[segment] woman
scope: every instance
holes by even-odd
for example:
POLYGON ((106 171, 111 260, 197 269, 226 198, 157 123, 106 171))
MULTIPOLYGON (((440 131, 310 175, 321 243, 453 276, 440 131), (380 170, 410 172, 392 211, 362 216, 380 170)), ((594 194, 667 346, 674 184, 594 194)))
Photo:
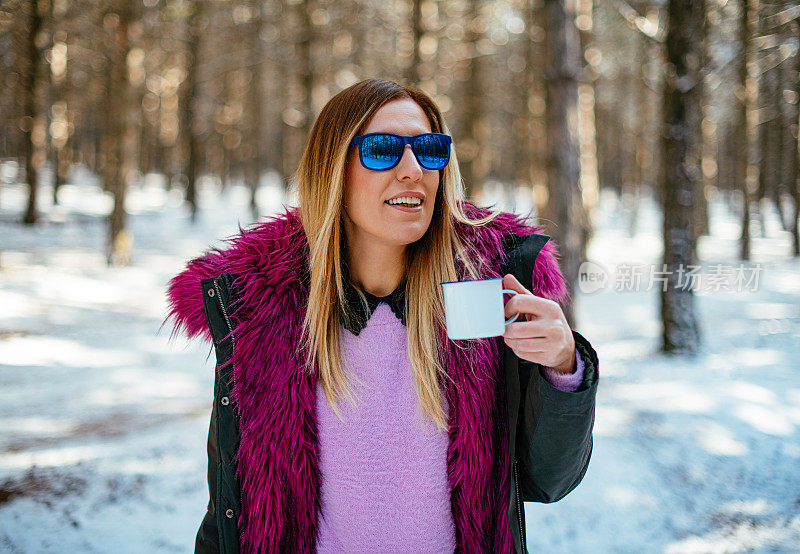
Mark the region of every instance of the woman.
POLYGON ((227 249, 212 249, 189 263, 169 284, 170 319, 190 337, 200 335, 216 345, 217 371, 208 445, 210 502, 196 539, 196 552, 526 552, 523 501, 554 502, 573 490, 584 476, 591 455, 598 360, 589 342, 568 326, 558 302, 568 299, 553 243, 517 215, 478 208, 464 200, 457 160, 441 113, 427 94, 393 82, 371 79, 357 83, 333 97, 318 115, 295 177, 301 204, 233 236, 227 249), (506 303, 505 314, 524 313, 501 337, 459 341, 446 339, 441 282, 502 276, 504 286, 521 292, 506 303))

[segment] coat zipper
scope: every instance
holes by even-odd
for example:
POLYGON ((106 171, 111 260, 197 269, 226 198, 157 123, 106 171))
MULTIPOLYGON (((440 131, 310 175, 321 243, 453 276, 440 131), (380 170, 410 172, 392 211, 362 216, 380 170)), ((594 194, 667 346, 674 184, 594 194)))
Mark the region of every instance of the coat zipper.
POLYGON ((514 470, 515 484, 516 496, 518 511, 518 518, 520 535, 520 539, 523 553, 527 552, 525 542, 525 535, 523 527, 522 514, 522 509, 520 497, 519 492, 519 482, 517 468, 517 461, 515 456, 514 465, 514 470))
MULTIPOLYGON (((229 317, 225 308, 217 278, 213 279, 213 284, 218 300, 219 304, 231 336, 232 348, 231 357, 233 357, 233 349, 235 349, 235 338, 229 317)), ((225 544, 222 537, 222 525, 218 525, 219 539, 219 543, 222 550, 220 551, 225 551, 225 544)), ((218 468, 218 483, 219 491, 221 491, 222 485, 221 476, 222 468, 220 464, 218 468)), ((218 495, 217 506, 220 506, 221 500, 221 495, 219 492, 218 495)), ((231 360, 231 370, 233 370, 233 360, 231 360)), ((238 414, 235 413, 237 421, 238 421, 238 414)), ((219 430, 218 432, 218 441, 219 439, 219 430)))
POLYGON ((219 303, 224 317, 227 325, 231 334, 232 346, 235 347, 235 342, 232 326, 223 302, 220 289, 218 283, 216 279, 214 279, 213 284, 216 291, 219 303))
MULTIPOLYGON (((232 345, 231 358, 231 374, 232 376, 235 366, 233 359, 235 348, 235 337, 229 317, 225 308, 217 278, 213 279, 213 285, 217 295, 220 307, 230 333, 232 345)), ((237 411, 235 411, 236 421, 239 422, 239 415, 237 411)))

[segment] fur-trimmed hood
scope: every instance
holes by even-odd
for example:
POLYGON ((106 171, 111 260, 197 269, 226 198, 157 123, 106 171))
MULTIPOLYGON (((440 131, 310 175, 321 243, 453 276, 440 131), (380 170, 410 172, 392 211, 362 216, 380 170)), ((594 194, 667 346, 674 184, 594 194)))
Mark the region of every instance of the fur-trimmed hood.
MULTIPOLYGON (((295 206, 227 239, 228 247, 211 249, 188 263, 187 268, 170 280, 167 292, 169 312, 164 322, 172 321, 172 333, 213 341, 205 316, 200 281, 227 272, 237 276, 234 285, 238 296, 230 307, 234 338, 232 399, 239 413, 240 444, 235 458, 242 504, 238 522, 242 552, 312 552, 316 535, 319 485, 316 414, 316 378, 301 370, 305 356, 300 344, 300 332, 308 298, 308 244, 295 206)), ((501 336, 473 341, 474 349, 457 348, 440 328, 446 369, 453 380, 446 391, 449 413, 448 473, 458 552, 512 552, 513 546, 508 520, 510 468, 501 336)), ((505 239, 510 235, 542 234, 542 226, 532 226, 519 215, 503 213, 490 223, 478 228, 456 222, 457 233, 466 239, 472 256, 482 256, 488 265, 484 277, 499 277, 507 256, 505 239)), ((548 241, 537 256, 531 277, 522 284, 539 296, 562 302, 569 300, 564 279, 558 267, 556 246, 548 241)), ((487 215, 490 211, 463 201, 463 209, 471 220, 487 215)))

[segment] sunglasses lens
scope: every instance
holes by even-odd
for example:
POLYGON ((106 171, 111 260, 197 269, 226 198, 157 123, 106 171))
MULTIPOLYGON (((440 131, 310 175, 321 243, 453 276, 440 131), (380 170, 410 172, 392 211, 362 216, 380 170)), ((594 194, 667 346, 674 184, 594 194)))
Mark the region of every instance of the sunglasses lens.
POLYGON ((385 135, 373 135, 365 138, 361 144, 361 156, 362 162, 367 169, 382 170, 390 167, 401 157, 403 150, 403 144, 398 138, 387 134, 385 135))
POLYGON ((430 134, 419 136, 414 142, 414 150, 421 165, 428 169, 442 169, 448 164, 450 152, 449 144, 446 137, 430 134))

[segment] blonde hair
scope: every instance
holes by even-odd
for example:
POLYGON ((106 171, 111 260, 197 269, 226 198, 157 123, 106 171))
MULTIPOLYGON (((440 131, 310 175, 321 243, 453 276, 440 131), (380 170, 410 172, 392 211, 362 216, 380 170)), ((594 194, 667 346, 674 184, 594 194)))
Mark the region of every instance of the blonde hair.
MULTIPOLYGON (((349 321, 354 315, 349 311, 344 284, 346 276, 346 241, 343 224, 343 206, 346 160, 351 139, 360 132, 376 111, 389 101, 409 98, 419 105, 428 117, 432 132, 450 133, 438 108, 430 97, 422 91, 387 80, 369 79, 359 82, 340 92, 328 101, 315 121, 292 184, 298 190, 300 219, 309 245, 309 268, 310 280, 308 302, 302 328, 302 344, 307 354, 306 369, 313 373, 314 365, 318 366, 318 379, 333 410, 342 419, 335 403, 343 393, 354 403, 353 390, 340 364, 340 316, 349 321)), ((450 163, 439 175, 439 185, 430 226, 422 238, 408 246, 405 298, 408 352, 420 407, 431 416, 440 429, 447 429, 447 423, 443 403, 443 384, 449 379, 441 355, 442 349, 437 326, 444 326, 443 296, 440 283, 468 277, 473 279, 482 278, 481 268, 475 266, 471 258, 480 259, 456 233, 455 220, 475 227, 491 222, 501 211, 496 211, 479 220, 469 220, 458 203, 464 198, 464 190, 454 147, 452 147, 450 163), (457 275, 456 259, 460 260, 467 275, 457 275)), ((348 366, 349 376, 357 379, 348 366)), ((359 289, 362 302, 367 301, 359 289)))

